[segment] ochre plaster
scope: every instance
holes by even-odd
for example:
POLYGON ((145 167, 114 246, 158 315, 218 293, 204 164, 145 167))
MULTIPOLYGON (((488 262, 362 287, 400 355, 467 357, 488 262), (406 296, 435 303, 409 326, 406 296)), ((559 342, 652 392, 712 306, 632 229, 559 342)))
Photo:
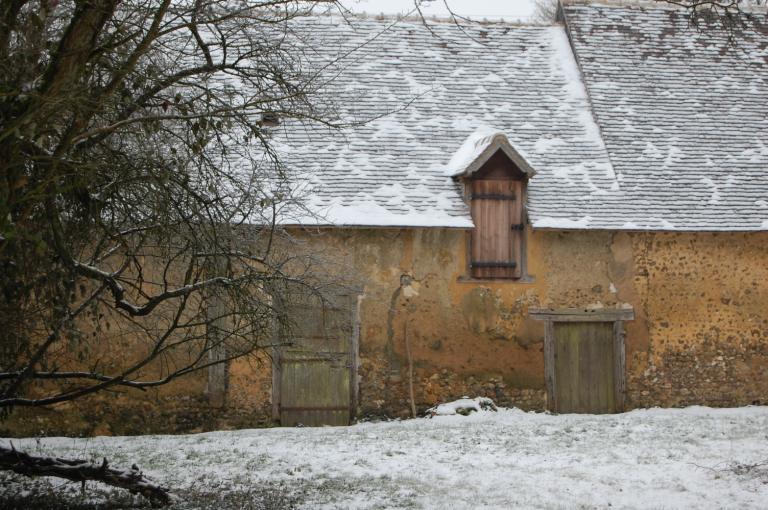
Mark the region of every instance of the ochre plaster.
MULTIPOLYGON (((412 365, 416 408, 423 410, 439 402, 463 396, 487 395, 502 405, 541 410, 546 407, 543 359, 543 324, 528 318, 528 308, 603 307, 633 306, 636 319, 626 324, 627 407, 701 405, 732 406, 768 401, 768 233, 679 233, 526 231, 529 282, 467 279, 467 231, 440 229, 323 229, 293 233, 321 260, 327 261, 327 274, 360 288, 359 385, 358 417, 409 416, 408 365, 412 365), (406 334, 411 348, 410 361, 405 351, 406 334)), ((177 432, 270 424, 271 416, 271 366, 267 355, 230 364, 226 405, 213 408, 206 402, 204 373, 145 394, 125 393, 43 411, 17 412, 2 424, 4 434, 177 432)))

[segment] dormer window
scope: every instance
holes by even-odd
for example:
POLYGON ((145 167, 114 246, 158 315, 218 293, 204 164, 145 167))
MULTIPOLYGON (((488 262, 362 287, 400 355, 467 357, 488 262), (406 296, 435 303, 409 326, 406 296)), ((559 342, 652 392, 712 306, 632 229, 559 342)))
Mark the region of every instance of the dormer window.
POLYGON ((524 208, 528 179, 534 172, 522 156, 512 147, 504 134, 493 130, 481 129, 470 135, 449 164, 450 176, 463 181, 474 225, 471 235, 469 254, 469 271, 472 278, 481 279, 518 279, 525 276, 525 213, 524 208))
MULTIPOLYGON (((506 172, 491 176, 480 176, 470 179, 467 183, 470 193, 469 197, 472 217, 475 226, 471 236, 470 261, 471 276, 475 278, 519 278, 522 274, 522 238, 524 234, 523 213, 524 188, 522 179, 514 180, 506 172)), ((507 159, 503 155, 498 160, 507 159)), ((498 161, 503 165, 508 161, 498 161)))

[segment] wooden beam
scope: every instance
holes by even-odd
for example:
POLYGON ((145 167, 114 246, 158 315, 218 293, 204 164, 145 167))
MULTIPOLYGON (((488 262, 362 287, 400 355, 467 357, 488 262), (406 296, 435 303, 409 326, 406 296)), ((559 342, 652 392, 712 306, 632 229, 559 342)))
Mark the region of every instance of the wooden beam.
POLYGON ((545 369, 545 380, 547 396, 547 409, 553 412, 557 412, 555 396, 556 394, 555 367, 555 350, 554 323, 550 320, 546 320, 545 325, 545 332, 544 349, 545 361, 544 365, 545 369))
POLYGON ((352 316, 352 322, 353 329, 352 331, 350 355, 350 396, 349 415, 350 423, 354 423, 357 413, 359 385, 358 375, 359 363, 359 348, 360 326, 360 312, 363 296, 362 289, 356 294, 350 294, 353 318, 352 316))
POLYGON ((561 322, 608 322, 634 320, 634 308, 609 309, 611 308, 594 309, 566 308, 568 309, 529 309, 529 315, 532 319, 539 320, 561 322))
POLYGON ((206 333, 207 341, 210 346, 208 353, 208 360, 211 364, 207 369, 207 378, 206 393, 209 403, 213 407, 221 408, 225 406, 228 381, 228 369, 225 361, 227 357, 227 351, 224 341, 232 327, 228 318, 229 313, 226 298, 222 289, 212 289, 207 296, 206 323, 206 333))
POLYGON ((279 292, 273 287, 268 284, 267 289, 270 296, 270 302, 273 311, 273 315, 270 326, 271 345, 270 350, 272 385, 271 400, 272 398, 272 421, 278 425, 281 419, 280 410, 281 399, 282 361, 282 350, 281 343, 283 339, 281 335, 282 324, 280 322, 280 317, 285 311, 285 304, 279 292))
POLYGON ((616 320, 613 324, 614 360, 614 383, 616 412, 623 412, 625 404, 625 390, 626 384, 625 363, 625 335, 622 321, 616 320))

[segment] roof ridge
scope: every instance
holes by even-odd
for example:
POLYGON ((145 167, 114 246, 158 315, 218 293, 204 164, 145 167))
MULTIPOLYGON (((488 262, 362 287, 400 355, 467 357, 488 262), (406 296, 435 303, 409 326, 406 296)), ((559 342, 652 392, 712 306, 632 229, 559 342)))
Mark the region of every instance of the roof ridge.
POLYGON ((599 118, 594 104, 593 95, 583 67, 579 53, 574 42, 568 17, 565 11, 564 0, 558 0, 556 19, 558 23, 562 24, 569 48, 574 60, 579 77, 584 89, 588 106, 589 113, 594 121, 603 144, 619 188, 622 179, 621 172, 618 166, 614 164, 612 153, 608 148, 604 131, 603 126, 599 118))
POLYGON ((490 26, 511 27, 547 27, 556 25, 556 22, 547 23, 530 21, 507 20, 502 17, 501 19, 486 19, 466 18, 462 17, 457 20, 452 16, 447 17, 429 16, 394 14, 359 12, 346 12, 342 14, 337 11, 325 11, 314 14, 310 17, 325 18, 338 17, 345 19, 364 21, 377 21, 386 22, 399 21, 422 24, 426 21, 428 24, 443 25, 454 25, 458 22, 463 28, 472 27, 486 27, 490 26))
MULTIPOLYGON (((691 7, 663 2, 656 0, 558 0, 564 7, 577 6, 588 6, 614 8, 636 8, 651 9, 665 11, 689 11, 691 7)), ((755 13, 765 13, 768 9, 768 5, 757 5, 746 3, 738 6, 739 10, 744 13, 754 14, 755 13)))

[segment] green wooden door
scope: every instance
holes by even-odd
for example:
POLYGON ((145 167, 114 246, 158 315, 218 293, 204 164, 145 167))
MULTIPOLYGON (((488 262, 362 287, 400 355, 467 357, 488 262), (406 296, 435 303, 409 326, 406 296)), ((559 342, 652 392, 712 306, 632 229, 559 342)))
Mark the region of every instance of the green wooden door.
POLYGON ((617 412, 615 389, 615 360, 613 324, 608 322, 556 322, 554 326, 555 396, 555 411, 561 413, 589 413, 600 414, 617 412))
POLYGON ((354 364, 353 336, 354 332, 354 306, 356 302, 351 295, 334 295, 331 302, 324 302, 315 296, 294 299, 286 308, 289 324, 283 330, 281 343, 286 344, 279 352, 279 407, 280 423, 285 426, 296 426, 349 425, 351 416, 354 364))

